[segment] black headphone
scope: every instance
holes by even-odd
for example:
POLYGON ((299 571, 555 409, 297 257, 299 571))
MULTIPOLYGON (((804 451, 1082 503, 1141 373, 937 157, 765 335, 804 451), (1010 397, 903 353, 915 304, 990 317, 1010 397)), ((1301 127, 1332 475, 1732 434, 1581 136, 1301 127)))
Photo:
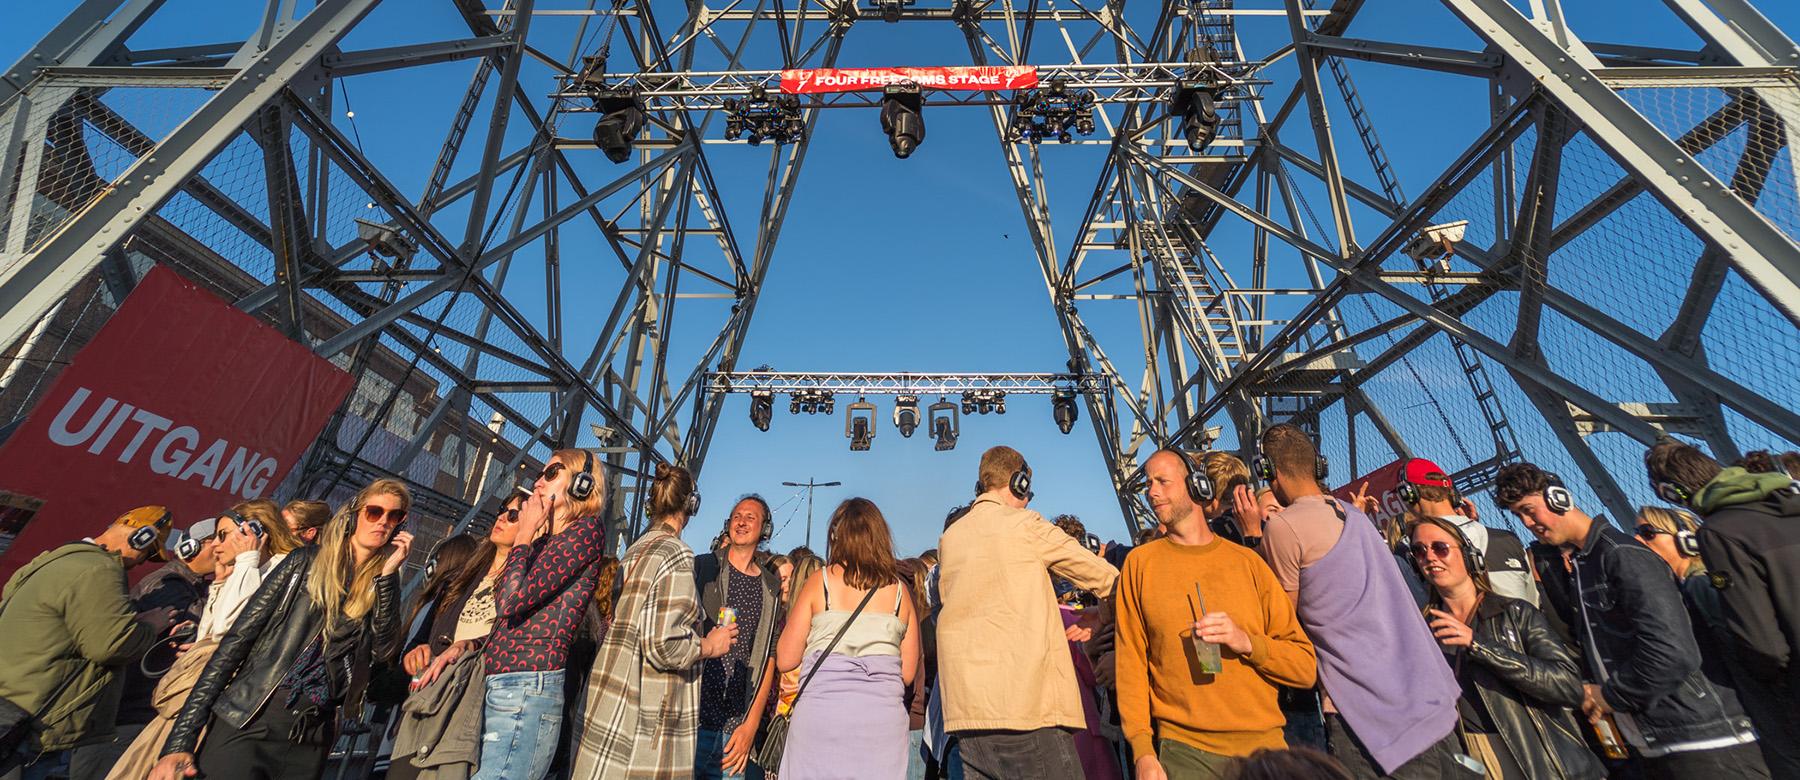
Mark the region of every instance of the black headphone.
POLYGON ((1021 499, 1030 499, 1033 494, 1031 489, 1032 479, 1031 470, 1028 463, 1022 459, 1020 468, 1013 472, 1009 480, 1009 488, 1014 497, 1021 499))
POLYGON ((1185 451, 1169 450, 1180 456, 1188 471, 1186 483, 1188 493, 1190 497, 1196 504, 1210 501, 1216 497, 1217 493, 1216 485, 1202 465, 1198 463, 1185 451))
POLYGON ((1691 514, 1684 511, 1676 511, 1676 530, 1673 535, 1677 549, 1684 555, 1690 557, 1697 557, 1701 555, 1701 547, 1696 532, 1692 529, 1697 529, 1698 523, 1691 514))
POLYGON ((1683 507, 1691 506, 1692 494, 1684 487, 1674 482, 1665 480, 1656 482, 1654 486, 1656 494, 1662 499, 1668 503, 1683 507))
POLYGON ((1472 576, 1487 573, 1487 568, 1484 552, 1475 546, 1461 528, 1456 528, 1457 536, 1462 549, 1466 568, 1468 569, 1472 576))
POLYGON ((596 481, 592 472, 593 466, 593 456, 591 451, 583 450, 584 459, 582 470, 572 475, 567 491, 568 496, 574 501, 585 501, 592 496, 596 487, 596 481))
POLYGON ((1565 514, 1574 507, 1572 496, 1560 476, 1552 472, 1543 472, 1547 482, 1542 494, 1545 505, 1552 512, 1559 515, 1565 514))
MULTIPOLYGON (((1422 499, 1419 486, 1407 478, 1403 468, 1400 482, 1396 487, 1396 493, 1405 504, 1411 505, 1419 503, 1422 499)), ((1460 506, 1463 502, 1463 498, 1452 482, 1449 488, 1451 493, 1450 502, 1453 506, 1460 506)), ((1452 481, 1446 476, 1444 481, 1452 481)))
MULTIPOLYGON (((1273 482, 1275 475, 1274 467, 1272 461, 1259 451, 1253 457, 1250 465, 1253 475, 1265 482, 1273 482)), ((1322 454, 1315 453, 1314 475, 1317 480, 1323 481, 1329 476, 1329 463, 1327 457, 1322 454)))
POLYGON ((178 557, 184 563, 192 561, 199 555, 203 548, 204 542, 184 533, 177 543, 175 550, 178 557))
POLYGON ((158 546, 159 530, 172 523, 172 513, 165 507, 159 517, 153 524, 135 529, 127 540, 130 547, 137 551, 147 551, 156 549, 158 546))
POLYGON ((684 504, 684 512, 690 517, 698 514, 701 501, 701 497, 697 488, 689 493, 684 504))

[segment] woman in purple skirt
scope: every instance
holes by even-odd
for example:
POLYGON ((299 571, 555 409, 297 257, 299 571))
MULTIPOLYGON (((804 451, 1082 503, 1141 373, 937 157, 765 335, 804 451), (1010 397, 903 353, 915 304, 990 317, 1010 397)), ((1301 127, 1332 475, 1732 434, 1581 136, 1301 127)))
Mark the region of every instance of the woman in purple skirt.
POLYGON ((783 780, 809 780, 815 778, 904 779, 908 763, 908 716, 903 703, 904 690, 919 671, 918 619, 904 585, 899 581, 889 528, 878 508, 865 498, 851 498, 834 510, 828 530, 827 568, 807 579, 790 613, 777 647, 777 663, 782 672, 799 668, 803 686, 795 703, 779 774, 783 780))

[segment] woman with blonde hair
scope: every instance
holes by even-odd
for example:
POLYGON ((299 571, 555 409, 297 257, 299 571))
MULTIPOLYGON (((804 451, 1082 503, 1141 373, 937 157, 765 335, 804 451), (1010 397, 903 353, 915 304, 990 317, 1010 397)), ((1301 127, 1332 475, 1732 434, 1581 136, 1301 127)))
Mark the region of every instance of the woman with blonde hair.
POLYGON ((700 503, 693 477, 686 469, 665 463, 658 466, 647 500, 652 526, 631 545, 619 562, 621 575, 609 624, 590 674, 572 776, 577 780, 628 777, 689 777, 693 771, 697 744, 701 660, 725 655, 739 632, 735 624, 720 625, 703 637, 699 636, 700 610, 694 572, 694 553, 680 537, 700 503))
POLYGON ((192 777, 210 767, 211 774, 260 780, 316 778, 321 776, 341 711, 354 712, 361 704, 350 699, 352 672, 370 667, 401 626, 399 571, 411 548, 412 535, 400 530, 413 500, 404 482, 380 478, 358 492, 325 527, 319 546, 294 549, 272 570, 225 635, 182 707, 151 776, 157 780, 192 777))
POLYGON ((908 715, 901 695, 918 671, 920 652, 917 610, 898 574, 889 528, 877 505, 864 498, 849 498, 834 511, 827 532, 827 567, 802 584, 778 645, 777 664, 782 671, 804 668, 778 774, 786 780, 842 776, 845 767, 855 766, 858 778, 905 778, 908 766, 908 715))

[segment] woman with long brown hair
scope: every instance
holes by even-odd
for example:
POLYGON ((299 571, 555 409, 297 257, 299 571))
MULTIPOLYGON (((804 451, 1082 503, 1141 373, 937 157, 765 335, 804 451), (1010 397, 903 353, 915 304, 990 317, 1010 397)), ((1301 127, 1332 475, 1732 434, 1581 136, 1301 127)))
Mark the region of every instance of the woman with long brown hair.
POLYGON ((398 480, 378 479, 357 493, 326 526, 319 546, 294 549, 267 577, 223 639, 180 711, 152 775, 155 780, 176 780, 208 769, 213 775, 259 779, 316 778, 322 773, 341 710, 355 711, 361 703, 349 699, 351 670, 370 667, 380 650, 400 628, 401 611, 398 572, 410 550, 412 535, 400 530, 412 502, 410 491, 398 480), (204 746, 197 747, 202 729, 207 730, 204 746))
POLYGON ((1458 704, 1459 726, 1465 749, 1485 766, 1488 778, 1591 778, 1603 775, 1602 767, 1584 744, 1570 710, 1582 701, 1582 682, 1574 654, 1551 629, 1546 617, 1528 602, 1493 593, 1479 553, 1447 518, 1422 516, 1408 528, 1414 561, 1430 589, 1431 599, 1426 609, 1427 620, 1463 688, 1458 704))
POLYGON ((907 776, 908 716, 901 694, 918 672, 920 649, 917 611, 905 585, 900 581, 889 528, 877 505, 864 498, 850 498, 833 511, 827 534, 827 567, 804 581, 778 644, 777 665, 782 671, 803 669, 778 775, 786 780, 842 776, 845 767, 854 766, 858 777, 899 779, 907 776))

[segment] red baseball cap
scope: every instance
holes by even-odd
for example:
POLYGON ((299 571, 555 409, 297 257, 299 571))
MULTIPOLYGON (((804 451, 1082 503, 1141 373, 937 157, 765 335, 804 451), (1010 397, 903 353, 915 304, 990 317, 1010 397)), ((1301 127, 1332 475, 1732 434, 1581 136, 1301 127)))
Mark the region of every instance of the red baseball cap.
POLYGON ((1444 470, 1436 464, 1426 459, 1414 458, 1407 462, 1404 469, 1404 477, 1407 482, 1419 486, 1434 486, 1446 488, 1454 488, 1452 481, 1444 470))

